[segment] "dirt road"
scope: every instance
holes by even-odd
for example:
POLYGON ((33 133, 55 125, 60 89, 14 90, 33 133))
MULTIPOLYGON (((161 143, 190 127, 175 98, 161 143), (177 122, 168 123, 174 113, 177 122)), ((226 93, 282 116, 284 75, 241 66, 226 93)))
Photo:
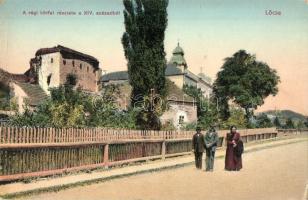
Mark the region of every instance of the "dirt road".
POLYGON ((21 198, 31 200, 67 200, 71 199, 76 200, 108 200, 139 200, 143 199, 156 200, 203 200, 207 199, 214 200, 230 200, 234 199, 239 200, 299 200, 303 199, 306 185, 308 182, 308 141, 292 144, 287 145, 245 154, 243 157, 243 170, 239 172, 230 172, 224 171, 223 159, 217 160, 214 172, 210 173, 194 169, 193 166, 148 174, 134 176, 97 184, 69 189, 58 192, 45 193, 21 198))

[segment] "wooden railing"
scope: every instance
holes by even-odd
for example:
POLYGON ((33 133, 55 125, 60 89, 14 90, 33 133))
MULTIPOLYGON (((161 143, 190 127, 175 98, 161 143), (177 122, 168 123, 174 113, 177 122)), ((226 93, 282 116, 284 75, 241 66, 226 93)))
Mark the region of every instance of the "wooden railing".
MULTIPOLYGON (((72 171, 86 170, 103 167, 107 167, 140 161, 156 159, 163 159, 170 157, 190 154, 192 147, 191 138, 195 131, 146 131, 134 130, 89 128, 85 129, 76 129, 70 128, 66 129, 46 128, 25 128, 11 127, 0 127, 0 181, 9 181, 40 176, 59 174, 72 171)), ((277 137, 277 132, 275 128, 270 128, 266 129, 251 129, 239 130, 242 138, 244 142, 248 142, 273 138, 277 137)), ((220 140, 218 146, 224 146, 225 134, 229 131, 223 130, 218 132, 220 140)))
POLYGON ((277 131, 280 136, 296 135, 301 134, 308 134, 308 130, 307 128, 305 129, 278 129, 277 131))
POLYGON ((80 129, 76 128, 47 128, 25 127, 0 127, 0 144, 18 144, 41 143, 69 143, 92 142, 103 142, 115 140, 145 139, 169 139, 186 138, 190 138, 194 133, 194 131, 147 131, 137 130, 115 129, 91 128, 84 128, 80 129))

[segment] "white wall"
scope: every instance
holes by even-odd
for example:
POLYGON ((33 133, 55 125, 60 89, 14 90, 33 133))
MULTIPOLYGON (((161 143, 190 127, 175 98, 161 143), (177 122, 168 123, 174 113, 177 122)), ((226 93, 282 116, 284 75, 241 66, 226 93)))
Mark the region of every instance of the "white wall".
POLYGON ((51 87, 58 87, 60 84, 60 66, 61 54, 58 52, 54 53, 53 53, 42 55, 41 64, 38 69, 38 82, 42 89, 48 94, 50 94, 51 93, 47 90, 51 87), (47 79, 49 75, 51 75, 50 83, 48 86, 47 82, 47 79), (51 62, 51 58, 53 58, 53 62, 51 62))
POLYGON ((15 99, 18 107, 18 111, 19 113, 23 113, 24 111, 25 99, 28 98, 27 94, 25 93, 21 87, 14 83, 11 83, 10 87, 11 87, 13 91, 11 92, 14 94, 12 94, 14 101, 15 99))

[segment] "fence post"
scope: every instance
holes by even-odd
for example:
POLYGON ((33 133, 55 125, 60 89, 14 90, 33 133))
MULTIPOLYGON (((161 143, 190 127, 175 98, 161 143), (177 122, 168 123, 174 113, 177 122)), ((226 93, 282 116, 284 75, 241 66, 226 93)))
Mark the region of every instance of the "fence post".
POLYGON ((225 136, 219 137, 219 136, 217 137, 222 138, 221 145, 221 147, 224 147, 225 141, 225 136))
POLYGON ((166 142, 167 141, 163 140, 162 145, 162 160, 165 160, 166 156, 165 157, 166 153, 166 142))
POLYGON ((105 144, 104 147, 103 164, 104 163, 106 169, 107 169, 109 164, 108 165, 109 159, 109 144, 105 144))
POLYGON ((2 139, 4 136, 4 134, 2 134, 2 126, 0 124, 0 143, 3 143, 3 139, 2 139))

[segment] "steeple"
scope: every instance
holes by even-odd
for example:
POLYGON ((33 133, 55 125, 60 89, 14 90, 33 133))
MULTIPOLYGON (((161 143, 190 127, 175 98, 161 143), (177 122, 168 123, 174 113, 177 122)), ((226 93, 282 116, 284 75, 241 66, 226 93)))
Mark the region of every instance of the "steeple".
POLYGON ((178 41, 178 43, 176 47, 173 51, 172 54, 173 52, 173 54, 169 62, 169 63, 174 64, 176 64, 178 66, 184 66, 185 70, 187 68, 187 64, 185 59, 184 56, 184 51, 180 46, 178 41))

